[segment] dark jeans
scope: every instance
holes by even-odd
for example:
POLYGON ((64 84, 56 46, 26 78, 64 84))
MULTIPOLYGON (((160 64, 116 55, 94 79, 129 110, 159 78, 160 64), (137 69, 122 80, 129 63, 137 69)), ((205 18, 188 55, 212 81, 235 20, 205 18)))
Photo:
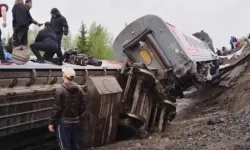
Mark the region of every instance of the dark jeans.
MULTIPOLYGON (((57 128, 57 140, 59 145, 61 149, 62 150, 80 150, 80 139, 78 127, 78 124, 59 124, 57 128)), ((81 150, 83 150, 82 148, 81 150)))
POLYGON ((0 59, 1 61, 5 61, 4 51, 3 47, 2 38, 1 37, 2 33, 0 29, 0 59))
POLYGON ((61 43, 63 35, 64 34, 57 34, 56 37, 57 42, 59 47, 59 51, 57 52, 57 56, 59 59, 63 59, 63 57, 61 49, 61 43))
POLYGON ((27 27, 19 27, 14 29, 13 38, 13 43, 14 47, 16 47, 22 45, 27 46, 28 44, 28 32, 29 28, 27 27))
POLYGON ((58 52, 58 46, 50 42, 46 42, 47 41, 43 42, 36 42, 30 45, 30 47, 32 51, 39 61, 47 60, 48 61, 52 61, 52 59, 54 55, 54 54, 58 52), (40 51, 44 51, 45 52, 42 58, 42 55, 41 57, 40 51))

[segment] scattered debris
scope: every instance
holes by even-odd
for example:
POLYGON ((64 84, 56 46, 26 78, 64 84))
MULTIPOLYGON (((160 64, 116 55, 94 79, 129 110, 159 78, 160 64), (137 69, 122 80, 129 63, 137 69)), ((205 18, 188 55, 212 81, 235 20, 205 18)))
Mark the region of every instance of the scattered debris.
POLYGON ((127 149, 132 150, 146 149, 155 150, 164 150, 168 149, 175 150, 218 150, 222 149, 229 150, 248 150, 250 146, 250 135, 246 133, 250 133, 250 103, 249 99, 250 93, 249 94, 250 86, 250 69, 245 66, 245 72, 241 78, 234 77, 234 81, 237 81, 237 85, 229 89, 225 88, 220 91, 214 87, 206 87, 195 92, 188 92, 187 96, 193 99, 183 99, 177 100, 179 110, 175 120, 169 125, 166 132, 160 135, 156 134, 150 135, 149 138, 142 140, 135 140, 119 142, 105 147, 95 148, 95 150, 123 150, 127 149), (127 143, 141 143, 136 146, 127 143))

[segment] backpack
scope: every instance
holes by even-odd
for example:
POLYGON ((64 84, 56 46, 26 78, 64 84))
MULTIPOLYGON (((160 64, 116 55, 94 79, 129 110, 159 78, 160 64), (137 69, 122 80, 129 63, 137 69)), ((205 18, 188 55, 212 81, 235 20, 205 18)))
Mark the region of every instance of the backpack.
POLYGON ((64 54, 64 58, 65 62, 69 63, 71 61, 70 58, 71 60, 73 55, 76 56, 77 55, 77 51, 73 50, 68 50, 70 51, 66 51, 64 54))
POLYGON ((76 55, 71 55, 70 60, 70 62, 69 63, 82 66, 87 66, 89 60, 87 55, 83 54, 80 54, 76 55))
POLYGON ((17 46, 19 47, 15 47, 13 50, 12 55, 12 59, 13 63, 17 64, 18 65, 22 65, 29 61, 30 57, 30 49, 29 51, 28 47, 24 46, 17 46))

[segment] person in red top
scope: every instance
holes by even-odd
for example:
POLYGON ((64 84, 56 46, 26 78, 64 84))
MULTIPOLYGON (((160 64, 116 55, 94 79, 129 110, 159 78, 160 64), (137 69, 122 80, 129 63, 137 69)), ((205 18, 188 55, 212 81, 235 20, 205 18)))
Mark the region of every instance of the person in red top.
POLYGON ((236 48, 240 46, 240 41, 237 41, 236 44, 236 48))
MULTIPOLYGON (((8 9, 8 5, 4 4, 0 4, 0 17, 1 17, 3 18, 2 25, 4 29, 7 25, 6 22, 6 18, 8 9)), ((1 63, 6 63, 5 57, 4 55, 4 51, 3 47, 2 38, 1 39, 2 33, 0 28, 0 57, 1 63)))

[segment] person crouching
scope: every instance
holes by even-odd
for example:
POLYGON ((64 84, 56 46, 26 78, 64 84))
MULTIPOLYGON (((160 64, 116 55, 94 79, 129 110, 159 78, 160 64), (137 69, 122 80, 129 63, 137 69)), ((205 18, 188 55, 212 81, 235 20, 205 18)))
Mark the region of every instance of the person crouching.
POLYGON ((46 22, 44 26, 44 29, 40 30, 36 38, 34 43, 30 45, 30 47, 32 51, 37 58, 37 62, 42 63, 46 62, 45 61, 45 60, 50 61, 52 61, 54 54, 58 52, 60 50, 56 39, 56 35, 53 29, 51 28, 50 23, 51 22, 46 22), (43 57, 41 56, 40 51, 44 51, 44 53, 43 57))

